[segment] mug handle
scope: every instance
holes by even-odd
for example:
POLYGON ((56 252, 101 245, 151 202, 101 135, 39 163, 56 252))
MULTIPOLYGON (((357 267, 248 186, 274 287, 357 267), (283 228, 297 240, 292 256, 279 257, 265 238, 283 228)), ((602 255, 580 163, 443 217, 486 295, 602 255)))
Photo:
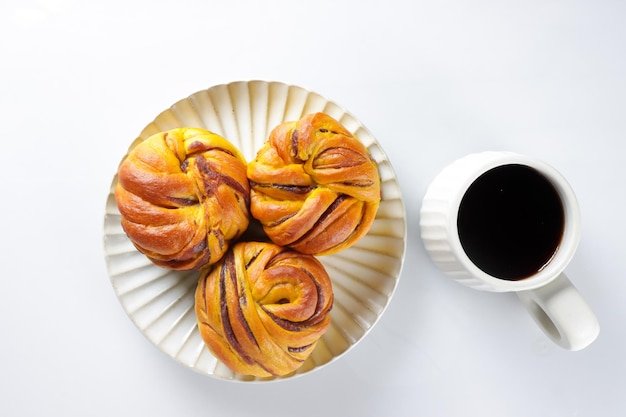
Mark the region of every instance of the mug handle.
POLYGON ((528 311, 539 326, 556 344, 568 350, 575 351, 581 350, 591 344, 597 337, 599 333, 599 324, 595 315, 580 293, 570 281, 565 274, 561 273, 558 277, 546 285, 532 290, 527 290, 516 292, 528 311))

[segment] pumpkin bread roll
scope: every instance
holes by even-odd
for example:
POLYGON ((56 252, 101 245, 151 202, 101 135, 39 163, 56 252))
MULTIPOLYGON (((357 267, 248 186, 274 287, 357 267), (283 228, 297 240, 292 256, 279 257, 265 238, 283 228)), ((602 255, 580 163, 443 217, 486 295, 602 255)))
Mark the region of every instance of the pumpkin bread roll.
POLYGON ((201 274, 195 294, 195 309, 200 333, 204 341, 213 354, 236 373, 261 377, 285 375, 299 368, 312 352, 318 340, 326 331, 330 323, 330 313, 333 303, 333 293, 330 279, 322 264, 313 256, 305 254, 267 242, 239 242, 230 249, 219 263, 201 274))
POLYGON ((268 140, 258 152, 255 159, 249 163, 247 172, 251 188, 251 215, 260 221, 267 236, 278 245, 291 247, 303 253, 318 255, 332 254, 351 246, 368 232, 375 218, 381 197, 380 177, 377 166, 366 147, 337 121, 323 113, 308 114, 296 122, 286 122, 279 125, 271 132, 268 140))
POLYGON ((216 263, 228 249, 229 242, 242 234, 249 225, 249 185, 246 175, 246 161, 234 145, 220 136, 205 130, 196 128, 178 128, 156 134, 142 142, 132 149, 119 167, 115 196, 124 231, 138 250, 143 253, 156 265, 174 270, 192 270, 216 263))

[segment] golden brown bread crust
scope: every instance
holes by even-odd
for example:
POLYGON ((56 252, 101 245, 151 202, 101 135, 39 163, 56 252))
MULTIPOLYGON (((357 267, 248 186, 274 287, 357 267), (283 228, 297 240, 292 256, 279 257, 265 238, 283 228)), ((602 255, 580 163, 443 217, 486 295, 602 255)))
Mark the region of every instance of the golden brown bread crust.
POLYGON ((228 248, 229 242, 242 234, 249 224, 249 185, 246 175, 246 162, 237 148, 224 138, 202 129, 192 128, 179 128, 157 134, 145 140, 132 149, 119 167, 115 196, 122 219, 122 226, 132 243, 155 264, 169 269, 184 270, 199 269, 218 261, 228 248))
POLYGON ((318 340, 328 328, 333 300, 331 281, 323 266, 315 257, 269 243, 259 242, 239 242, 233 246, 219 263, 202 274, 199 280, 195 296, 195 309, 201 336, 211 351, 234 372, 262 377, 285 375, 297 369, 312 352, 318 340))
POLYGON ((381 199, 380 180, 377 166, 364 145, 338 122, 324 113, 314 113, 306 116, 296 122, 286 122, 276 127, 253 161, 248 164, 248 176, 251 187, 251 214, 260 221, 268 237, 278 245, 289 246, 303 253, 321 255, 335 253, 352 245, 366 234, 374 220, 381 199))

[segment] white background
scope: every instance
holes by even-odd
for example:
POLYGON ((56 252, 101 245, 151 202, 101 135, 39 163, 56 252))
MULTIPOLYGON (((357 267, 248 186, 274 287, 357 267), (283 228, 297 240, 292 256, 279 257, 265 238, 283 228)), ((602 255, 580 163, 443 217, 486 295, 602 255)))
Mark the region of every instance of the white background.
POLYGON ((622 416, 626 383, 626 281, 624 274, 626 147, 626 1, 498 0, 388 1, 152 1, 4 0, 0 6, 0 181, 1 189, 0 416, 100 416, 123 415, 178 416, 382 416, 622 416), (102 233, 105 200, 118 162, 143 127, 172 103, 210 85, 251 78, 299 84, 340 104, 361 120, 378 140, 396 169, 406 205, 408 226, 407 254, 398 288, 383 318, 362 342, 333 365, 286 383, 250 384, 222 382, 190 371, 156 349, 134 326, 123 311, 111 287, 104 263, 102 233), (419 207, 427 185, 444 165, 469 152, 505 149, 535 155, 561 170, 577 192, 583 215, 582 241, 567 273, 596 312, 602 328, 597 342, 579 353, 563 351, 546 340, 514 295, 478 292, 448 280, 429 262, 419 236, 419 207))

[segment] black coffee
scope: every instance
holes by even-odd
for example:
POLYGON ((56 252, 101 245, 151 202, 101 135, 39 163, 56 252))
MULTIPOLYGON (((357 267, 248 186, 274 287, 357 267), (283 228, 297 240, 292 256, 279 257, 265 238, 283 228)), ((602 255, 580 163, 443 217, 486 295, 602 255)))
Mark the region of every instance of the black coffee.
POLYGON ((476 179, 466 192, 461 202, 458 217, 458 231, 460 240, 464 250, 475 265, 488 274, 506 280, 519 280, 530 276, 541 270, 551 259, 560 243, 564 227, 564 209, 557 190, 544 176, 534 169, 524 165, 510 164, 491 169, 476 179))

